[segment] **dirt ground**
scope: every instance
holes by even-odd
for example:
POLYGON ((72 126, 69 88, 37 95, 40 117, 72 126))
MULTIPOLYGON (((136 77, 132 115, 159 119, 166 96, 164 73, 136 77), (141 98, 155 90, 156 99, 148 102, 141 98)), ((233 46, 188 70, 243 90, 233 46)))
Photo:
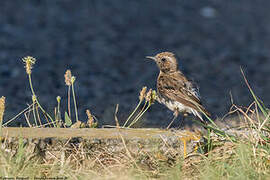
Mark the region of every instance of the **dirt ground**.
MULTIPOLYGON (((89 107, 99 120, 100 124, 114 124, 114 113, 115 105, 119 103, 119 121, 123 122, 137 102, 139 90, 144 86, 155 88, 155 81, 158 74, 158 70, 155 64, 146 60, 144 56, 153 55, 162 51, 173 51, 180 59, 179 65, 188 77, 192 77, 200 86, 201 95, 206 106, 215 116, 221 116, 228 111, 231 104, 230 97, 230 91, 236 104, 248 105, 252 99, 245 85, 240 73, 240 65, 244 69, 250 82, 256 93, 268 106, 270 101, 270 78, 269 74, 270 66, 269 54, 270 40, 270 0, 228 0, 224 1, 210 0, 199 1, 195 0, 147 0, 127 1, 123 0, 113 1, 86 0, 74 1, 69 0, 39 1, 1 0, 0 8, 0 95, 6 96, 7 103, 6 120, 11 118, 31 102, 31 95, 23 65, 20 59, 28 54, 37 58, 37 62, 33 70, 33 82, 41 103, 48 109, 52 110, 56 104, 56 96, 60 95, 65 102, 66 90, 63 75, 68 67, 77 78, 76 85, 80 119, 86 120, 85 109, 89 107)), ((141 125, 145 127, 165 127, 173 116, 166 108, 156 103, 146 115, 141 125)), ((14 125, 20 125, 23 120, 19 119, 14 125)), ((62 111, 66 109, 64 105, 62 111)))

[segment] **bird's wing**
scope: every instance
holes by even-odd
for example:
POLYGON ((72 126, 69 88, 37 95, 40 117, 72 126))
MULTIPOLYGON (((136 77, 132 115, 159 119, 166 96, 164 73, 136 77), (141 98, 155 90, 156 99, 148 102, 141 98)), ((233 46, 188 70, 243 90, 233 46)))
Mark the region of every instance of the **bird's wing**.
POLYGON ((177 101, 181 103, 186 106, 190 107, 198 111, 199 112, 204 111, 207 115, 209 114, 206 109, 202 106, 199 95, 197 91, 195 91, 195 86, 189 81, 185 78, 181 78, 177 77, 164 75, 165 76, 160 76, 158 82, 157 86, 159 93, 163 95, 161 96, 165 96, 169 99, 177 101))
POLYGON ((197 100, 197 102, 201 104, 200 100, 199 87, 194 82, 186 80, 187 81, 182 82, 184 85, 185 86, 181 89, 184 91, 189 95, 193 97, 193 98, 197 100))

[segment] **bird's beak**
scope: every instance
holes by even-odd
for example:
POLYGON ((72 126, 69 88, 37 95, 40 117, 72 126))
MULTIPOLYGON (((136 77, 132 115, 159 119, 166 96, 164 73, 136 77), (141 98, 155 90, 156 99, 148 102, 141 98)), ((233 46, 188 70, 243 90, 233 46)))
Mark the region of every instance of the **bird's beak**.
POLYGON ((150 56, 146 56, 146 58, 151 59, 155 61, 157 59, 154 57, 150 56))

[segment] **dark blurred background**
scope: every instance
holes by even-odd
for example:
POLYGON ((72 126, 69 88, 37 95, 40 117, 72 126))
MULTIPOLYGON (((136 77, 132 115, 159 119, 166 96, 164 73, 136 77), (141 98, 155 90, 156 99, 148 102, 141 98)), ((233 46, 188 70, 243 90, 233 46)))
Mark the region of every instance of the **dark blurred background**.
MULTIPOLYGON (((66 95, 66 87, 64 83, 64 74, 66 69, 70 68, 77 79, 75 83, 78 101, 80 120, 86 120, 85 109, 89 108, 99 120, 100 124, 114 124, 114 115, 115 105, 119 103, 119 119, 122 123, 137 103, 139 92, 143 85, 155 89, 155 82, 158 75, 158 69, 154 63, 146 60, 145 56, 154 54, 164 51, 174 52, 180 60, 179 66, 187 76, 195 80, 199 85, 203 101, 206 107, 216 116, 223 116, 231 107, 230 91, 236 104, 249 105, 252 99, 240 73, 240 65, 245 71, 249 81, 257 95, 268 105, 270 101, 270 63, 269 59, 270 53, 270 0, 228 0, 224 1, 218 0, 142 0, 130 1, 122 0, 112 1, 90 0, 56 0, 52 1, 48 0, 23 1, 19 0, 0 0, 0 95, 6 96, 7 106, 5 121, 11 118, 31 103, 31 95, 26 74, 21 61, 22 57, 29 55, 38 58, 33 71, 33 83, 40 101, 50 112, 56 104, 56 96, 60 95, 65 101, 66 95)), ((141 123, 147 127, 165 127, 171 119, 172 115, 165 107, 156 103, 144 117, 141 123)), ((63 103, 62 110, 66 109, 63 103)))

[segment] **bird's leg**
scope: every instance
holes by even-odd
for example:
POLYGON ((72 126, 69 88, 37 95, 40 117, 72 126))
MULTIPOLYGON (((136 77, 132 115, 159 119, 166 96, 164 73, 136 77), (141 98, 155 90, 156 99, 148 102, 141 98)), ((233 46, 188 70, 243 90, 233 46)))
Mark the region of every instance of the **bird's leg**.
POLYGON ((180 129, 184 122, 185 122, 185 118, 189 115, 186 113, 184 113, 181 120, 178 128, 180 129))
POLYGON ((178 116, 179 113, 178 110, 175 110, 173 115, 174 115, 173 119, 172 120, 169 125, 168 125, 166 129, 169 129, 172 124, 178 116))

